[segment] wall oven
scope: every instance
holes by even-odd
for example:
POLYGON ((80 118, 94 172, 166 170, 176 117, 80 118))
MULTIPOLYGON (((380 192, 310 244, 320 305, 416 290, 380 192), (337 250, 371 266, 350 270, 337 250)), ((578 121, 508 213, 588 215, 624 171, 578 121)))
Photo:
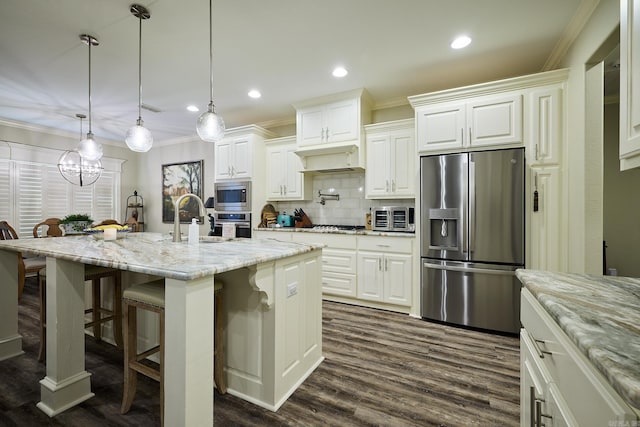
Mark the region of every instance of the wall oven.
POLYGON ((213 216, 214 220, 213 227, 213 236, 222 236, 224 224, 232 224, 235 228, 235 237, 251 238, 251 212, 214 212, 213 216))
POLYGON ((237 211, 251 212, 251 181, 237 181, 235 182, 218 182, 214 184, 215 209, 222 212, 237 211))

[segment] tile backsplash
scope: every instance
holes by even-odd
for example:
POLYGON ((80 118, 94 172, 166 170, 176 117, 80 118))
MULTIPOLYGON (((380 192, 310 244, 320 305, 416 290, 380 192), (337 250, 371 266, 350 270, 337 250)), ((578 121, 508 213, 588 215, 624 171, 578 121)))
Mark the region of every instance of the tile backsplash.
POLYGON ((295 208, 302 208, 314 224, 365 225, 365 215, 372 208, 383 206, 414 206, 415 199, 407 199, 371 200, 365 198, 365 177, 364 172, 354 172, 352 173, 338 173, 314 175, 306 178, 312 180, 312 200, 285 202, 273 202, 275 209, 281 213, 293 214, 295 208), (339 201, 327 197, 324 206, 320 202, 319 190, 324 194, 339 194, 339 201))

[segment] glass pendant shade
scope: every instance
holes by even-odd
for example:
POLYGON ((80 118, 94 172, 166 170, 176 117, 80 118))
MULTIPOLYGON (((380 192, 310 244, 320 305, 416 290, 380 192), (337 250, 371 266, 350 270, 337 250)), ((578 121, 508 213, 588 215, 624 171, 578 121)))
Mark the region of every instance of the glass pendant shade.
POLYGON ((58 168, 62 176, 69 182, 75 185, 82 186, 90 185, 96 182, 100 177, 103 169, 100 160, 89 161, 85 159, 76 151, 66 151, 60 158, 58 164, 58 168))
POLYGON ((95 161, 100 159, 103 155, 103 148, 101 144, 95 141, 93 133, 87 133, 87 137, 78 144, 77 151, 85 160, 90 161, 95 161))
POLYGON ((220 140, 224 137, 225 129, 225 124, 222 117, 215 113, 213 104, 211 103, 207 112, 200 115, 197 121, 196 129, 199 136, 203 141, 210 142, 215 142, 220 140))
POLYGON ((143 124, 142 120, 138 120, 137 124, 129 128, 126 134, 125 139, 126 144, 132 151, 139 152, 145 152, 149 151, 153 144, 153 137, 150 131, 141 124, 143 124))

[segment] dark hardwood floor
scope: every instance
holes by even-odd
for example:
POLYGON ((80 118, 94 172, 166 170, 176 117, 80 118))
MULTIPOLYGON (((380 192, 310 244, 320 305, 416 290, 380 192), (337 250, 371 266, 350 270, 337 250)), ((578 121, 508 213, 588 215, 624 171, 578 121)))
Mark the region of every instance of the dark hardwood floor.
MULTIPOLYGON (((329 302, 323 302, 323 352, 326 359, 275 414, 230 395, 215 394, 214 424, 226 426, 286 425, 293 426, 451 426, 472 425, 516 426, 519 421, 519 346, 517 337, 495 335, 427 322, 400 314, 329 302)), ((20 306, 19 330, 23 337, 24 356, 0 362, 0 426, 144 426, 159 425, 158 383, 140 376, 137 395, 130 412, 124 416, 119 413, 122 389, 122 353, 110 344, 96 342, 92 337, 86 336, 86 368, 92 375, 92 389, 97 396, 51 419, 35 407, 40 395, 39 380, 45 376, 45 365, 37 362, 38 340, 38 300, 35 280, 29 278, 20 306)))

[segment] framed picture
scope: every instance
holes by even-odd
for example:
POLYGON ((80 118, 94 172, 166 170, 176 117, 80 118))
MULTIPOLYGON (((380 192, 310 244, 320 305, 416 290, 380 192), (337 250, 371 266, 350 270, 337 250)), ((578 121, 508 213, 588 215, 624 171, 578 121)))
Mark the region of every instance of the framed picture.
MULTIPOLYGON (((162 165, 162 219, 163 223, 173 223, 175 212, 174 207, 176 202, 180 196, 190 193, 197 195, 201 200, 203 196, 203 160, 190 162, 169 164, 162 165)), ((188 197, 181 200, 179 208, 179 217, 181 223, 190 223, 193 217, 200 218, 199 205, 196 199, 192 197, 188 197)))

